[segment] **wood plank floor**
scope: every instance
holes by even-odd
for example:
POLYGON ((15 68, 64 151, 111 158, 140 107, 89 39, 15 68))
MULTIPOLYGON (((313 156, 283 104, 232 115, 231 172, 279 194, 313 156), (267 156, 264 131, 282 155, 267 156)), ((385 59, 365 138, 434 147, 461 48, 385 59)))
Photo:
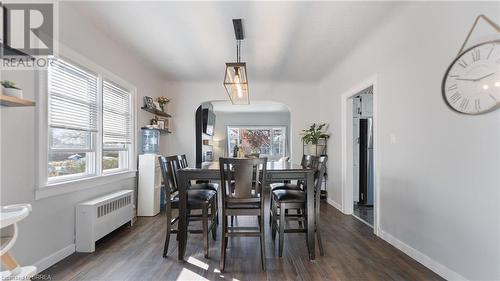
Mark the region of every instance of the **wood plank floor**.
MULTIPOLYGON (((210 240, 210 259, 204 259, 201 234, 189 234, 185 262, 178 262, 175 234, 171 238, 168 258, 164 259, 161 254, 166 230, 164 213, 152 218, 140 217, 133 227, 124 226, 99 241, 95 252, 90 254, 75 253, 41 273, 52 280, 371 280, 444 280, 373 234, 372 229, 351 216, 346 216, 328 204, 321 203, 321 222, 326 255, 321 257, 317 250, 317 260, 310 262, 308 258, 304 234, 285 234, 285 244, 283 258, 278 257, 277 241, 273 242, 266 219, 266 258, 267 272, 262 272, 260 268, 260 251, 258 238, 231 238, 227 254, 226 271, 222 274, 219 270, 220 244, 220 225, 218 230, 217 241, 210 240)), ((235 223, 249 225, 257 221, 253 218, 239 218, 235 223)))

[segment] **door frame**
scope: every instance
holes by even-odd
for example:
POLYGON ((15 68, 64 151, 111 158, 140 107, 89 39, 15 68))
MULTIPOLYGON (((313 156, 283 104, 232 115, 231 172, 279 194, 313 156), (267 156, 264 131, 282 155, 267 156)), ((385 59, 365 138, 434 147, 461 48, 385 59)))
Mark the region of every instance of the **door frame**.
POLYGON ((378 122, 379 118, 378 97, 378 79, 376 74, 343 93, 341 97, 341 148, 342 176, 341 184, 342 204, 342 212, 349 215, 353 215, 353 172, 352 168, 353 164, 353 145, 352 138, 353 134, 351 125, 353 113, 352 98, 361 91, 373 85, 373 123, 374 173, 374 223, 373 227, 375 235, 379 236, 380 201, 379 199, 380 189, 379 178, 380 180, 379 141, 379 126, 378 122))

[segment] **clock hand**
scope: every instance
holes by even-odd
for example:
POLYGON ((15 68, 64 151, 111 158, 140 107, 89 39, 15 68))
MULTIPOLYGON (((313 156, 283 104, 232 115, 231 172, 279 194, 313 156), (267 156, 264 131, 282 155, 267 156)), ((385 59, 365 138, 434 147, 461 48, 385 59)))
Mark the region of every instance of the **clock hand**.
POLYGON ((472 82, 478 81, 476 79, 472 79, 460 78, 456 78, 456 80, 465 81, 474 81, 472 82))
POLYGON ((495 74, 496 73, 491 73, 489 74, 484 76, 477 79, 474 79, 474 81, 479 81, 490 76, 495 74))

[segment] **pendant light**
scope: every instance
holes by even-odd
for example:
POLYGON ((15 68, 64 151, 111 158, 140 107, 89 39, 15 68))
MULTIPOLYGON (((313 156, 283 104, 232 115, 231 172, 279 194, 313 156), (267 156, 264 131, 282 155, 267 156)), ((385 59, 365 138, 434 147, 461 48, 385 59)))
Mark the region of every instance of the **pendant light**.
POLYGON ((248 84, 246 63, 241 61, 240 54, 241 46, 241 42, 244 38, 242 23, 242 19, 233 19, 233 25, 237 42, 237 55, 236 62, 230 62, 226 63, 226 68, 224 80, 224 86, 228 94, 232 104, 238 104, 238 105, 250 103, 249 97, 248 84))

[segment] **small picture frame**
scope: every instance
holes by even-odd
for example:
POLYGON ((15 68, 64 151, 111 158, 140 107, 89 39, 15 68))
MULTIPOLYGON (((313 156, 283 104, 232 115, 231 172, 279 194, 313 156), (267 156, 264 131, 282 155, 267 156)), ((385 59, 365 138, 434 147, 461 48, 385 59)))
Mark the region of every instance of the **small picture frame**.
POLYGON ((158 128, 163 130, 164 128, 165 130, 165 120, 163 120, 159 119, 157 122, 158 128))
POLYGON ((158 102, 154 102, 154 105, 156 110, 160 110, 160 106, 158 102))
POLYGON ((146 108, 151 109, 156 109, 153 98, 148 96, 144 96, 144 103, 146 108))

